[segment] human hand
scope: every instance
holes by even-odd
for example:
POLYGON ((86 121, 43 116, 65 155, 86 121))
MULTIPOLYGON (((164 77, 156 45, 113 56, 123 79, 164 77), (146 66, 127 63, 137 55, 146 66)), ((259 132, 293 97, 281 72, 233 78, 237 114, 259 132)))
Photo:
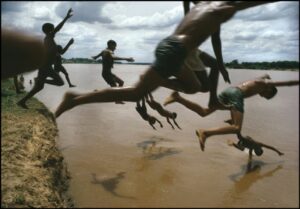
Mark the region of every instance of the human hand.
POLYGON ((69 18, 73 16, 73 11, 71 7, 68 11, 68 12, 66 17, 69 18))
POLYGON ((221 69, 221 73, 223 77, 224 81, 230 84, 231 84, 231 83, 228 72, 225 68, 222 70, 221 69))
POLYGON ((95 61, 97 58, 96 56, 92 56, 92 57, 95 61))
POLYGON ((73 44, 74 43, 74 39, 72 37, 69 42, 69 44, 73 44))

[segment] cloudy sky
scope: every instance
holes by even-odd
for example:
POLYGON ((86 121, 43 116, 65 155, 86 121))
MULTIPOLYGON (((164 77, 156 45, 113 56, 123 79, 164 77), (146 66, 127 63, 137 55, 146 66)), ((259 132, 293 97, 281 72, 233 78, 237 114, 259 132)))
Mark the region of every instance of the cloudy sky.
MULTIPOLYGON (((28 32, 40 37, 44 36, 41 27, 45 22, 50 22, 56 25, 64 18, 69 8, 73 8, 73 15, 55 37, 57 44, 66 45, 70 38, 74 38, 75 42, 64 55, 65 58, 79 57, 88 58, 99 53, 106 45, 107 40, 112 39, 116 40, 118 44, 116 55, 134 58, 136 62, 152 62, 154 58, 153 52, 157 43, 163 38, 171 34, 183 17, 183 7, 181 1, 134 1, 122 2, 114 1, 84 2, 50 1, 46 2, 22 1, 1 1, 1 27, 14 28, 28 32)), ((263 61, 275 61, 282 60, 299 61, 299 1, 287 2, 273 3, 245 10, 237 14, 229 21, 222 25, 221 35, 224 61, 229 62, 237 58, 240 62, 263 61)), ((213 55, 210 38, 199 48, 213 55)))

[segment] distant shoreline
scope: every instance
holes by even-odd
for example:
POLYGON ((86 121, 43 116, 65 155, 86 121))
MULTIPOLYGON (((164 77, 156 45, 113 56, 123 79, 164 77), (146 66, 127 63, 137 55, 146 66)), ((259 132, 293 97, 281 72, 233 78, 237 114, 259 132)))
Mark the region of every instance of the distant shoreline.
MULTIPOLYGON (((283 61, 263 62, 241 62, 240 64, 238 60, 234 60, 228 63, 225 63, 225 66, 229 69, 236 69, 257 70, 269 70, 288 71, 299 71, 299 62, 295 61, 283 61)), ((78 58, 64 59, 63 57, 63 64, 102 64, 102 60, 95 60, 87 58, 78 58)), ((115 64, 137 65, 150 65, 153 63, 141 62, 135 62, 131 63, 115 61, 115 64)))
MULTIPOLYGON (((229 67, 225 65, 228 68, 226 69, 235 70, 241 70, 239 69, 248 70, 266 70, 283 71, 299 71, 299 68, 263 68, 265 69, 261 68, 235 68, 229 67)), ((148 66, 152 64, 153 63, 120 63, 118 62, 113 64, 119 65, 117 64, 124 65, 148 65, 148 66)), ((90 63, 84 62, 83 62, 63 62, 63 64, 103 64, 99 62, 90 63)))

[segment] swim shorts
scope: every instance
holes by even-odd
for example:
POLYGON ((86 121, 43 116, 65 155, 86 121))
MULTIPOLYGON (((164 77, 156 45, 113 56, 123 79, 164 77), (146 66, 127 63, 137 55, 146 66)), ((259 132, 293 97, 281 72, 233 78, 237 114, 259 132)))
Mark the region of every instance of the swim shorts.
POLYGON ((242 113, 244 112, 244 97, 242 92, 239 88, 235 87, 230 87, 226 89, 218 95, 219 102, 227 106, 231 106, 235 108, 237 110, 242 113))
POLYGON ((169 36, 161 41, 158 45, 155 51, 155 55, 156 59, 154 63, 152 65, 153 69, 159 73, 162 77, 167 78, 178 73, 182 66, 186 57, 187 53, 185 47, 181 41, 177 39, 177 38, 173 36, 169 36))

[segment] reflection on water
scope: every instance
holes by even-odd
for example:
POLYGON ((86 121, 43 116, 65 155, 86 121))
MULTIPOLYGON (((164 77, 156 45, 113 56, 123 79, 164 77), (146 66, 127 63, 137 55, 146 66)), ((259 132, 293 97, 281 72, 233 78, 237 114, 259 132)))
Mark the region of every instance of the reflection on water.
POLYGON ((125 172, 120 172, 115 175, 116 176, 109 177, 105 176, 99 177, 94 173, 90 174, 92 175, 92 179, 91 183, 94 184, 99 184, 108 192, 109 192, 116 197, 123 198, 131 199, 135 199, 135 198, 130 196, 122 195, 116 192, 116 191, 121 180, 123 180, 125 176, 125 172))
POLYGON ((138 147, 142 148, 145 160, 146 159, 153 160, 157 160, 162 158, 168 156, 180 153, 181 151, 178 150, 174 148, 170 148, 159 146, 156 145, 160 143, 160 142, 164 142, 168 141, 168 142, 172 141, 171 139, 167 139, 160 137, 153 136, 150 140, 148 140, 137 143, 137 147, 138 147))
POLYGON ((241 201, 250 189, 252 187, 258 182, 263 180, 264 179, 269 178, 274 176, 274 174, 283 168, 283 163, 282 161, 277 163, 266 163, 262 161, 251 161, 241 166, 241 171, 238 173, 230 175, 229 178, 234 182, 233 186, 227 193, 227 195, 231 197, 229 198, 225 198, 225 200, 224 204, 226 204, 226 201, 230 200, 230 205, 233 204, 237 204, 236 201, 241 201), (269 166, 274 166, 272 165, 276 164, 278 165, 274 168, 270 170, 266 171, 262 171, 264 167, 269 166))
POLYGON ((268 164, 261 161, 252 161, 242 166, 241 167, 241 172, 237 174, 231 174, 229 178, 236 183, 234 185, 236 193, 241 193, 247 191, 253 184, 259 180, 262 180, 263 178, 270 177, 276 172, 281 169, 282 169, 282 165, 281 164, 279 165, 275 168, 267 172, 261 174, 262 166, 268 165, 268 164), (237 177, 241 176, 239 179, 237 177))

